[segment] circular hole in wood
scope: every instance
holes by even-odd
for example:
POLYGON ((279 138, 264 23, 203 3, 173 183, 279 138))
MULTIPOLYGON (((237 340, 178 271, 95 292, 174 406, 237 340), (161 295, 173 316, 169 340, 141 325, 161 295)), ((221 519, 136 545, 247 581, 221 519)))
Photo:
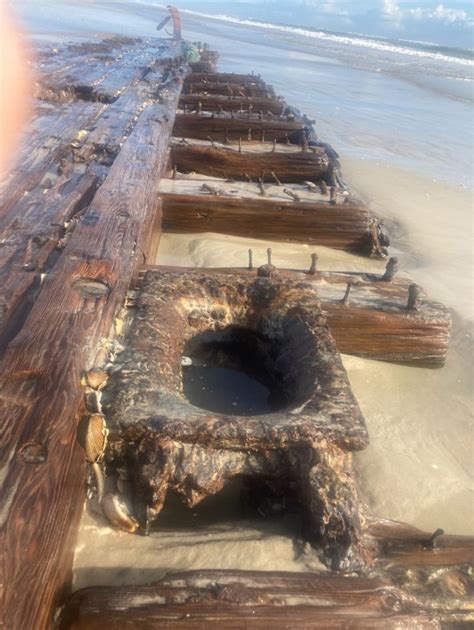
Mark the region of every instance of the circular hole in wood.
POLYGON ((278 354, 278 343, 250 330, 233 326, 221 331, 208 331, 198 334, 186 344, 183 355, 183 391, 188 400, 197 407, 223 414, 243 416, 268 414, 286 408, 290 403, 288 389, 283 382, 282 374, 275 367, 275 358, 278 354))
POLYGON ((96 279, 84 278, 80 278, 72 283, 72 288, 76 291, 83 297, 87 299, 98 299, 105 296, 109 293, 110 289, 105 283, 101 281, 96 279))
POLYGON ((22 447, 20 453, 25 463, 32 464, 41 464, 46 461, 48 456, 48 452, 47 447, 43 444, 35 442, 26 444, 22 447))

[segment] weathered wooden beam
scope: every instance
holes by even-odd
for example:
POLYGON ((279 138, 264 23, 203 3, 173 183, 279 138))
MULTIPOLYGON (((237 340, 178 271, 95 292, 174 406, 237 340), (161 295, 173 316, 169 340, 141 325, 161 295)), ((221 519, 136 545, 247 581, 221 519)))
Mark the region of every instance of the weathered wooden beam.
MULTIPOLYGON (((290 270, 279 270, 281 277, 298 279, 314 283, 317 288, 323 311, 340 352, 377 360, 434 368, 442 367, 445 363, 449 345, 451 325, 451 316, 447 308, 441 304, 423 297, 419 310, 407 310, 410 281, 401 277, 387 283, 375 274, 326 272, 318 270, 314 273, 290 270), (343 303, 348 283, 353 285, 349 300, 343 303)), ((189 268, 154 266, 149 268, 215 274, 231 274, 254 275, 255 271, 244 268, 203 268, 195 270, 189 268)))
POLYGON ((255 113, 261 111, 267 113, 269 112, 274 115, 280 115, 285 107, 285 103, 282 99, 248 97, 234 97, 230 98, 226 96, 216 95, 182 95, 180 102, 180 108, 186 107, 189 111, 197 108, 199 103, 201 103, 203 111, 217 112, 218 111, 227 111, 227 112, 243 110, 248 111, 250 107, 255 113))
POLYGON ((83 99, 108 103, 113 103, 127 87, 145 77, 152 65, 157 62, 162 54, 169 54, 157 44, 152 41, 146 43, 139 39, 131 40, 125 39, 123 43, 121 38, 111 38, 109 48, 105 50, 101 49, 97 53, 94 45, 86 42, 73 50, 69 60, 67 54, 70 49, 66 48, 62 56, 64 64, 55 71, 47 73, 41 68, 41 79, 36 89, 37 97, 53 101, 68 95, 83 99))
POLYGON ((1 184, 0 191, 1 200, 0 211, 2 229, 8 221, 19 217, 14 207, 18 202, 24 204, 29 202, 26 198, 36 189, 41 191, 47 190, 50 183, 55 181, 58 174, 57 169, 61 160, 69 158, 74 150, 72 146, 83 131, 93 125, 104 112, 105 108, 104 104, 79 102, 64 106, 56 106, 52 112, 40 110, 40 114, 31 124, 32 134, 21 149, 15 166, 1 184))
POLYGON ((237 140, 241 138, 247 140, 275 139, 279 142, 284 142, 292 137, 298 145, 298 138, 303 132, 305 126, 302 122, 274 119, 270 117, 260 120, 255 117, 251 117, 240 114, 233 117, 227 115, 215 116, 207 114, 195 115, 177 114, 173 134, 178 137, 185 137, 204 140, 211 138, 215 141, 222 142, 229 140, 237 140))
POLYGON ((275 93, 272 87, 267 85, 263 86, 257 85, 241 85, 238 83, 216 84, 198 82, 200 83, 191 83, 186 86, 184 90, 184 94, 198 94, 221 95, 235 97, 244 97, 275 98, 275 93))
POLYGON ((274 200, 268 197, 257 199, 249 197, 237 197, 163 193, 163 230, 173 232, 212 232, 273 240, 303 242, 323 245, 340 249, 367 250, 369 241, 369 226, 370 218, 367 208, 361 205, 345 204, 335 206, 322 202, 297 202, 274 200))
POLYGON ((316 181, 325 178, 329 172, 329 159, 324 150, 319 148, 313 152, 277 151, 238 151, 232 148, 207 146, 195 144, 185 144, 174 142, 171 148, 172 163, 183 173, 195 172, 210 176, 225 178, 231 177, 235 179, 248 180, 247 175, 256 181, 261 178, 265 181, 275 182, 273 172, 281 182, 303 182, 307 180, 316 181))
POLYGON ((193 72, 185 78, 185 85, 198 83, 227 84, 237 84, 243 86, 247 85, 256 86, 265 86, 266 84, 260 76, 249 74, 219 73, 220 72, 206 73, 193 72))
POLYGON ((3 450, 0 465, 2 472, 1 511, 4 597, 2 611, 4 626, 10 629, 46 628, 50 625, 54 608, 67 586, 64 577, 70 569, 70 557, 64 557, 68 538, 77 523, 76 512, 80 503, 83 465, 76 455, 77 416, 83 403, 81 372, 108 349, 103 344, 140 264, 156 209, 156 183, 166 165, 168 145, 182 83, 178 77, 156 92, 159 103, 151 103, 144 109, 108 175, 43 286, 21 331, 8 346, 0 366, 1 389, 0 394, 1 416, 9 420, 0 425, 3 450), (69 486, 71 478, 80 488, 76 491, 69 486))
POLYGON ((363 630, 383 628, 409 628, 419 630, 441 628, 439 621, 417 601, 384 580, 303 573, 225 571, 200 571, 171 575, 149 586, 127 587, 101 587, 85 589, 74 594, 65 609, 64 626, 73 630, 111 628, 155 628, 162 625, 171 628, 205 628, 216 626, 235 629, 245 627, 264 630, 270 626, 277 629, 298 628, 352 629, 363 630))
POLYGON ((135 84, 114 103, 109 106, 81 102, 55 106, 56 115, 39 116, 30 127, 36 132, 23 159, 4 184, 0 223, 0 305, 0 355, 5 344, 19 329, 29 307, 28 302, 41 283, 41 276, 47 269, 52 255, 57 256, 76 224, 80 213, 86 208, 102 178, 106 175, 108 169, 97 169, 92 160, 111 166, 126 138, 130 134, 143 107, 148 104, 162 77, 162 69, 149 71, 147 80, 135 84))

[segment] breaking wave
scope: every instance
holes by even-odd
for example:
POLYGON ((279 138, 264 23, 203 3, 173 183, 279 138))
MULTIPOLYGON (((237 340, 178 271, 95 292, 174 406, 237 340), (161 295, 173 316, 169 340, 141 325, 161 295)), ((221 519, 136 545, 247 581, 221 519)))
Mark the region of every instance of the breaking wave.
POLYGON ((264 22, 248 19, 243 19, 223 14, 217 14, 213 15, 191 10, 180 10, 184 13, 210 19, 222 21, 238 25, 249 26, 316 39, 323 41, 366 48, 389 53, 397 53, 403 55, 459 64, 474 67, 473 51, 465 50, 456 51, 460 56, 453 56, 453 49, 439 47, 435 45, 421 43, 412 47, 378 39, 346 34, 338 34, 317 30, 311 30, 304 28, 264 22))

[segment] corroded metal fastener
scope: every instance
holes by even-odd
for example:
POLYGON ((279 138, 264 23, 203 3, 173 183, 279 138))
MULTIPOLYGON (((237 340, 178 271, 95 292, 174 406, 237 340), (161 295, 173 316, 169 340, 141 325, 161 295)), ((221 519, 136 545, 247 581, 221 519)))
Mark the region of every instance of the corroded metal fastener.
POLYGON ((249 261, 248 265, 248 269, 251 270, 253 269, 253 254, 252 249, 249 249, 248 252, 249 261))
POLYGON ((425 541, 423 541, 422 545, 425 550, 432 550, 436 549, 437 545, 437 540, 440 536, 444 535, 444 530, 438 527, 429 539, 425 541))
POLYGON ((396 274, 399 268, 398 263, 398 258, 392 256, 387 263, 384 275, 382 276, 381 281, 388 282, 392 281, 396 274))
POLYGON ((272 263, 272 252, 271 248, 267 248, 267 253, 268 263, 259 267, 257 271, 257 276, 259 277, 272 278, 278 276, 278 271, 276 267, 272 263))
POLYGON ((410 284, 408 291, 408 302, 406 307, 408 311, 416 311, 420 310, 421 304, 421 298, 422 290, 420 286, 416 284, 410 284))
POLYGON ((341 301, 342 306, 347 306, 349 303, 350 294, 352 289, 355 285, 355 283, 351 281, 347 283, 347 285, 346 290, 344 296, 341 301))
POLYGON ((317 266, 318 256, 316 253, 312 253, 311 256, 311 264, 310 268, 308 272, 311 275, 315 275, 317 271, 317 266))

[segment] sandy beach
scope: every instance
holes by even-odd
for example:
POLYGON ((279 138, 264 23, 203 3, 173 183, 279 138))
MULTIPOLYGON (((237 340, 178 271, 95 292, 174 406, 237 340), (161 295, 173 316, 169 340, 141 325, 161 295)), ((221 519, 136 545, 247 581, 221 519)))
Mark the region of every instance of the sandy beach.
MULTIPOLYGON (((320 138, 331 142, 340 153, 343 173, 348 183, 386 223, 392 239, 390 254, 399 257, 401 270, 426 289, 431 298, 444 302, 453 311, 453 338, 446 366, 439 370, 404 367, 346 356, 342 357, 355 394, 365 416, 371 439, 369 448, 355 457, 361 496, 374 513, 432 531, 440 527, 453 534, 474 534, 474 498, 472 332, 474 289, 472 198, 472 107, 453 88, 451 65, 444 75, 438 64, 426 81, 431 68, 419 62, 402 64, 367 55, 362 65, 359 52, 331 43, 332 48, 287 34, 262 32, 257 29, 189 16, 185 20, 185 38, 205 40, 221 52, 220 71, 259 72, 291 103, 315 119, 320 138)), ((292 518, 247 520, 235 507, 239 489, 203 508, 203 514, 184 516, 182 506, 168 505, 161 526, 148 538, 132 536, 112 530, 100 516, 85 512, 76 551, 75 586, 151 581, 171 570, 206 568, 274 569, 298 571, 321 569, 314 552, 300 546, 298 525, 292 518)), ((177 235, 163 234, 156 263, 195 267, 245 265, 249 246, 254 250, 254 260, 264 262, 266 249, 270 244, 276 266, 308 269, 311 253, 316 249, 321 270, 382 271, 385 263, 323 248, 210 234, 177 235)), ((40 3, 45 11, 39 15, 35 4, 23 2, 23 18, 31 31, 42 40, 97 37, 109 32, 146 36, 156 34, 155 25, 162 14, 153 4, 102 3, 102 11, 94 13, 84 2, 67 16, 48 23, 47 14, 54 11, 54 3, 40 3)))

